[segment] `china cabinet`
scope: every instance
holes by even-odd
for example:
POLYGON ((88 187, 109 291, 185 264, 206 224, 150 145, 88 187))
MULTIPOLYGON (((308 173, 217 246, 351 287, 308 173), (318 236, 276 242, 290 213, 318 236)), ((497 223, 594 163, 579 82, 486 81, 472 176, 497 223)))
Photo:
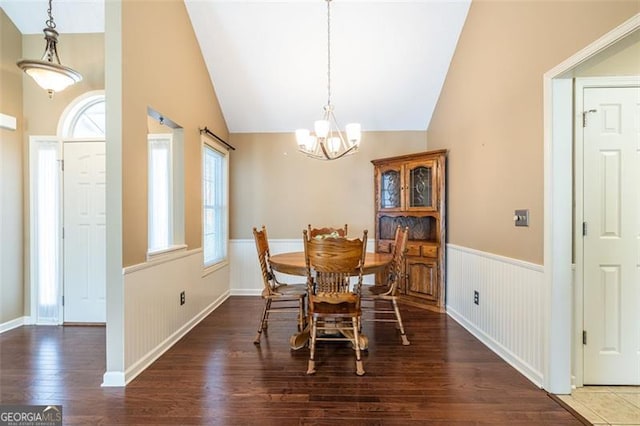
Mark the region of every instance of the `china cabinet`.
POLYGON ((377 252, 391 252, 395 229, 398 225, 409 228, 409 237, 403 275, 399 288, 403 301, 441 312, 445 310, 445 267, 446 195, 445 191, 446 161, 446 150, 439 150, 396 157, 373 160, 375 185, 375 246, 377 252))

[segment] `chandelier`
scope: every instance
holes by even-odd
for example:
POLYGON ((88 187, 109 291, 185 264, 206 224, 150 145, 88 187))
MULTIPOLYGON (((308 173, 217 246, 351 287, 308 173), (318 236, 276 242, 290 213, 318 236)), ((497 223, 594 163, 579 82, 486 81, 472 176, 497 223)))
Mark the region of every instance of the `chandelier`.
POLYGON ((332 0, 325 0, 327 4, 327 55, 328 59, 327 74, 327 103, 324 107, 323 119, 315 121, 314 126, 314 134, 307 129, 300 129, 296 130, 296 138, 299 151, 314 159, 325 160, 335 160, 356 152, 358 148, 361 138, 361 127, 359 123, 349 123, 345 128, 346 136, 340 129, 334 114, 334 108, 331 102, 331 36, 330 5, 332 0))
POLYGON ((22 60, 16 63, 23 71, 34 79, 38 85, 47 91, 51 99, 54 93, 64 90, 65 88, 82 80, 81 74, 71 68, 61 65, 57 51, 58 33, 55 29, 56 25, 52 13, 52 0, 49 0, 48 15, 46 22, 47 27, 43 29, 46 42, 46 47, 41 60, 22 60))

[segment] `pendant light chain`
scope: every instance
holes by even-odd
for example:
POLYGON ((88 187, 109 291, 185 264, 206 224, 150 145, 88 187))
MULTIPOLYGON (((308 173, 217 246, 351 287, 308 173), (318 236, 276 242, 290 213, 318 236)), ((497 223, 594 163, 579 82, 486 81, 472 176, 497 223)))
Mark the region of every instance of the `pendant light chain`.
POLYGON ((302 128, 296 130, 296 139, 299 151, 314 159, 323 160, 335 160, 357 152, 361 139, 361 127, 359 123, 348 123, 345 129, 346 133, 341 131, 335 116, 331 102, 331 0, 324 0, 327 4, 327 102, 324 106, 322 119, 314 122, 314 134, 307 129, 302 128))
POLYGON ((328 62, 327 60, 328 65, 327 72, 327 90, 328 94, 327 105, 330 106, 331 104, 331 44, 331 37, 330 10, 330 6, 331 0, 327 0, 327 48, 328 62))
POLYGON ((48 28, 55 29, 56 27, 56 23, 55 25, 54 19, 52 15, 52 0, 49 0, 49 6, 47 11, 49 18, 46 22, 45 22, 48 27, 48 28))

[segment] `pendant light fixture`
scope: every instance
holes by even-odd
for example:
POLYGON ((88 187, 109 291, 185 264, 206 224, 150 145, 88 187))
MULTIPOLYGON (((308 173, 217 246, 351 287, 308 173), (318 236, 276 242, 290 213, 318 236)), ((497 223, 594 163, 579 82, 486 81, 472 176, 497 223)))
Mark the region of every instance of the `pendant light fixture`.
POLYGON ((47 27, 43 29, 45 37, 46 43, 44 54, 40 60, 22 60, 16 63, 23 71, 34 79, 38 85, 47 91, 51 99, 54 93, 64 90, 65 88, 82 80, 81 74, 71 68, 61 65, 57 50, 58 37, 59 33, 55 30, 56 26, 52 13, 52 0, 48 0, 48 18, 45 23, 47 27))
POLYGON ((335 160, 356 152, 360 143, 361 137, 361 127, 359 123, 350 123, 345 127, 346 133, 346 137, 340 130, 334 114, 334 108, 331 102, 331 32, 330 9, 331 0, 325 0, 327 4, 327 55, 328 59, 327 72, 327 103, 324 107, 323 119, 314 122, 314 134, 307 129, 300 129, 296 130, 296 138, 299 151, 312 158, 323 160, 335 160))

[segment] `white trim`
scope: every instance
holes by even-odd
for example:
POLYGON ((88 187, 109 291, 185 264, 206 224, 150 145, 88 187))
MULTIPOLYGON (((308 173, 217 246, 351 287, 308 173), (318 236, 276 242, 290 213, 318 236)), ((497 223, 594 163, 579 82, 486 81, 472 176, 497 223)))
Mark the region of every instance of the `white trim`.
MULTIPOLYGON (((127 369, 124 374, 124 383, 119 386, 123 386, 129 383, 183 337, 192 329, 214 310, 230 297, 230 291, 226 291, 217 299, 163 341, 127 369)), ((103 386, 106 386, 103 382, 103 386)), ((106 382, 106 373, 105 380, 106 382)))
POLYGON ((29 317, 25 316, 24 316, 0 324, 0 334, 1 334, 10 330, 20 327, 29 323, 29 317))
MULTIPOLYGON (((301 238, 293 239, 270 239, 270 243, 272 241, 276 241, 281 244, 302 244, 302 236, 301 238)), ((231 241, 235 243, 251 244, 255 244, 255 240, 252 238, 248 239, 232 239, 231 241)), ((272 252, 271 255, 275 254, 277 253, 272 252)))
POLYGON ((446 313, 453 319, 491 350, 499 356, 537 386, 542 388, 543 378, 541 374, 533 369, 515 354, 488 335, 471 323, 454 309, 448 306, 447 307, 446 313))
POLYGON ((583 261, 584 241, 581 230, 584 219, 583 199, 584 193, 584 160, 583 156, 584 136, 584 129, 582 121, 582 116, 584 100, 584 89, 589 88, 640 87, 640 76, 610 76, 608 77, 598 77, 576 78, 574 86, 574 136, 574 162, 575 166, 574 181, 574 230, 574 256, 572 268, 574 289, 573 294, 573 357, 572 361, 573 385, 577 387, 583 386, 584 365, 583 361, 584 347, 582 340, 582 330, 584 330, 584 265, 583 261))
POLYGON ((547 72, 543 75, 544 155, 544 276, 546 291, 543 311, 544 325, 544 386, 547 391, 558 394, 566 394, 571 392, 571 355, 572 319, 571 260, 572 188, 572 179, 571 170, 573 166, 572 146, 573 142, 573 92, 571 77, 571 71, 586 60, 622 39, 640 27, 640 13, 636 15, 547 72))
POLYGON ((470 248, 449 243, 447 245, 447 249, 453 249, 483 257, 493 260, 509 264, 528 269, 538 272, 544 272, 544 266, 537 264, 524 261, 499 255, 470 248))
POLYGON ((17 121, 16 117, 0 113, 0 128, 2 128, 15 131, 17 127, 17 121))
POLYGON ((204 278, 209 275, 229 265, 230 263, 228 257, 223 260, 206 267, 203 269, 202 278, 204 278))
POLYGON ((148 261, 152 261, 157 259, 161 259, 171 255, 176 252, 181 252, 186 250, 188 246, 185 244, 181 244, 179 245, 173 245, 167 248, 159 249, 151 251, 148 251, 146 257, 148 261))
POLYGON ((261 296, 262 292, 262 288, 260 289, 232 289, 230 294, 232 295, 230 296, 261 296))
POLYGON ((100 385, 103 387, 122 387, 126 386, 125 375, 123 372, 105 372, 103 376, 103 383, 100 385))
POLYGON ((202 251, 201 247, 196 249, 188 250, 173 251, 166 255, 146 262, 133 265, 122 268, 122 274, 125 275, 130 274, 134 272, 154 267, 160 264, 174 261, 200 252, 202 251))

